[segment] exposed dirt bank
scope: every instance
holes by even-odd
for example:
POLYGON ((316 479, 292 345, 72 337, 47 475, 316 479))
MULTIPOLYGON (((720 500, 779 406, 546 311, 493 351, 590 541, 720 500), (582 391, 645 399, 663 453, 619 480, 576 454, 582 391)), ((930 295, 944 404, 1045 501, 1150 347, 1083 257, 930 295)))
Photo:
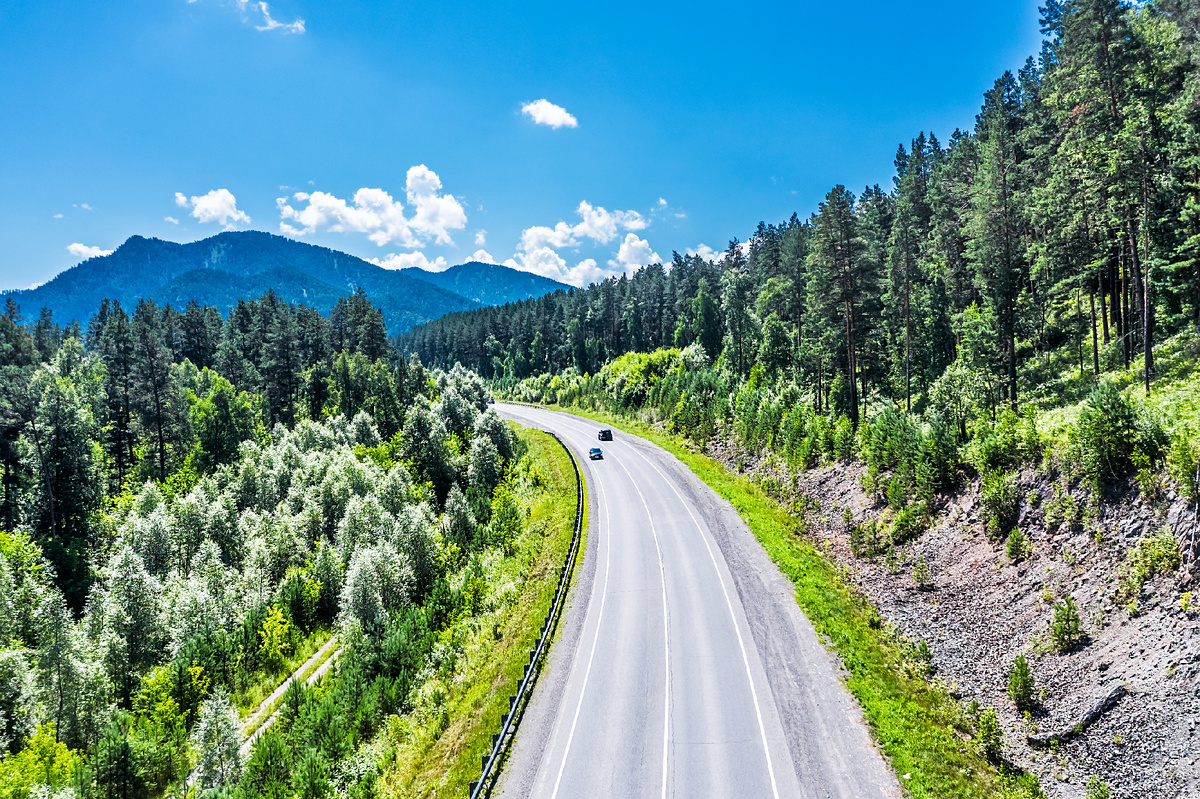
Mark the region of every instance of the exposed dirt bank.
POLYGON ((1028 539, 1028 554, 1013 564, 1002 541, 990 541, 981 522, 979 481, 964 481, 957 490, 937 498, 931 527, 916 539, 872 559, 854 557, 849 536, 855 525, 891 518, 885 503, 862 490, 862 465, 835 464, 794 476, 725 445, 712 445, 709 454, 756 477, 772 477, 799 506, 805 504, 809 530, 889 622, 914 641, 926 641, 937 676, 966 701, 994 707, 1004 728, 1004 758, 1039 777, 1048 797, 1084 798, 1087 777, 1098 774, 1119 797, 1180 797, 1200 795, 1197 730, 1200 711, 1200 592, 1185 611, 1180 598, 1195 587, 1186 554, 1180 567, 1146 581, 1136 596, 1120 589, 1131 549, 1142 539, 1167 529, 1188 549, 1195 531, 1195 511, 1167 488, 1148 500, 1133 485, 1097 505, 1083 488, 1055 482, 1054 476, 1027 469, 1018 476, 1021 505, 1019 527, 1028 539), (1077 603, 1086 637, 1082 646, 1067 655, 1054 651, 1048 632, 1056 603, 1069 593, 1077 603), (1027 656, 1041 698, 1028 718, 1016 709, 1006 693, 1007 675, 1016 655, 1027 656), (1119 685, 1128 690, 1112 707, 1068 741, 1040 749, 1031 745, 1028 736, 1066 729, 1119 685), (929 569, 929 586, 917 587, 912 567, 923 558, 929 569))

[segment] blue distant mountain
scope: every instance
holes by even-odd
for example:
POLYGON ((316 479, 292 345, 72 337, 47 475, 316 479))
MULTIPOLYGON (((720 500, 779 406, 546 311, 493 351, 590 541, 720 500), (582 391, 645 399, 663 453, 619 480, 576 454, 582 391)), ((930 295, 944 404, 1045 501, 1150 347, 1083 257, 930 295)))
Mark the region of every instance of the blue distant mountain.
POLYGON ((567 285, 542 276, 500 265, 471 261, 440 272, 432 272, 416 268, 401 270, 405 273, 483 305, 502 305, 507 303, 531 298, 571 288, 567 285))
POLYGON ((117 300, 130 312, 143 297, 182 310, 191 301, 217 306, 224 314, 242 298, 257 298, 271 289, 283 301, 309 305, 327 314, 341 297, 352 295, 359 287, 383 312, 389 333, 395 335, 450 312, 526 299, 569 287, 549 279, 501 266, 471 262, 435 274, 420 269, 390 270, 341 252, 258 231, 224 232, 202 241, 181 244, 134 235, 110 255, 88 259, 36 288, 3 293, 21 305, 25 318, 32 318, 44 307, 51 309, 56 322, 65 324, 75 319, 85 326, 104 298, 117 300))

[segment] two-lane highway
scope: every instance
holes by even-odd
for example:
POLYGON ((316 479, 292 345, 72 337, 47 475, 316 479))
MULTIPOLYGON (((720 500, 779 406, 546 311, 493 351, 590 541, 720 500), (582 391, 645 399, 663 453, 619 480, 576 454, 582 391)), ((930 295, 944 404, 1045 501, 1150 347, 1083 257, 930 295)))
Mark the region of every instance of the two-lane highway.
POLYGON ((497 410, 519 423, 556 432, 576 453, 586 473, 591 501, 589 544, 563 628, 519 732, 501 783, 504 796, 567 797, 898 797, 897 783, 872 745, 859 715, 788 587, 736 515, 670 455, 640 439, 616 431, 614 442, 597 442, 598 425, 578 417, 503 403, 497 410), (605 459, 589 462, 587 451, 599 444, 605 459))

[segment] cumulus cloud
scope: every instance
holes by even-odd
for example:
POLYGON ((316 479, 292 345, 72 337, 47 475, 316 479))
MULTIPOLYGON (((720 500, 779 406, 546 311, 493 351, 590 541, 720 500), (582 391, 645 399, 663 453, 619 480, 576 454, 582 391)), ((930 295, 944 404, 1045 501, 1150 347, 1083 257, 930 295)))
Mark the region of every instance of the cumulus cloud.
POLYGON ((475 243, 477 247, 482 247, 486 242, 486 230, 481 229, 481 230, 476 231, 474 238, 475 238, 475 243))
POLYGON ((473 253, 472 256, 467 260, 491 264, 495 264, 497 263, 492 255, 484 249, 480 249, 473 253))
POLYGON ((583 200, 575 211, 583 220, 573 226, 560 221, 552 228, 544 226, 535 226, 525 229, 522 233, 520 248, 528 253, 545 246, 555 249, 578 246, 581 238, 589 238, 600 244, 606 244, 618 235, 619 230, 643 230, 647 224, 644 218, 636 211, 609 211, 603 207, 595 207, 583 200))
MULTIPOLYGON (((287 34, 303 34, 305 30, 305 20, 298 18, 290 23, 284 23, 276 20, 271 16, 268 3, 261 0, 232 0, 232 4, 236 6, 242 14, 244 20, 249 22, 253 19, 257 20, 256 29, 260 31, 277 31, 287 34)), ((200 0, 188 0, 188 4, 195 4, 200 0)))
POLYGON ((690 256, 698 256, 707 261, 712 261, 719 260, 724 257, 724 254, 716 251, 708 245, 701 243, 695 248, 686 248, 686 254, 690 256))
POLYGON ((453 195, 439 193, 442 187, 439 177, 423 164, 408 169, 406 185, 406 198, 413 212, 411 216, 405 216, 405 204, 380 188, 360 188, 349 202, 326 192, 297 192, 291 196, 276 199, 281 216, 280 231, 287 235, 299 237, 318 231, 365 233, 371 241, 380 246, 396 243, 406 247, 422 246, 431 240, 440 245, 453 245, 449 231, 463 229, 468 219, 461 204, 453 195))
POLYGON ((57 219, 61 219, 64 215, 61 213, 57 213, 53 215, 53 218, 57 219))
POLYGON ((164 221, 175 225, 179 225, 179 220, 171 216, 165 216, 164 221))
POLYGON ((649 224, 647 218, 632 210, 614 211, 582 201, 575 211, 581 221, 573 225, 560 221, 554 227, 534 226, 523 229, 517 251, 505 264, 564 282, 582 286, 613 275, 613 270, 627 271, 638 259, 637 267, 660 260, 646 242, 630 231, 644 230, 649 224), (578 248, 586 239, 597 245, 609 244, 622 232, 628 232, 613 260, 608 261, 609 269, 599 267, 594 259, 588 257, 572 267, 555 251, 566 248, 578 248))
POLYGON ((85 245, 81 243, 72 243, 66 248, 71 255, 82 260, 110 255, 114 250, 104 250, 98 247, 85 245))
POLYGON ((405 253, 392 253, 382 259, 376 258, 369 259, 370 262, 387 269, 403 269, 416 267, 428 271, 443 271, 450 266, 442 256, 438 256, 434 261, 430 261, 423 252, 419 251, 405 253))
POLYGON ((202 223, 217 222, 227 230, 235 229, 239 224, 248 224, 252 221, 247 214, 236 207, 236 197, 224 188, 210 191, 204 195, 188 197, 179 192, 174 193, 176 206, 190 210, 190 215, 202 223))
POLYGON ((562 107, 554 104, 543 98, 532 102, 522 104, 522 113, 530 117, 536 124, 549 126, 555 129, 562 127, 576 128, 578 124, 577 119, 562 107))
POLYGON ((628 272, 643 266, 655 263, 661 263, 661 257, 655 253, 648 242, 633 233, 628 233, 621 244, 615 261, 610 260, 609 265, 614 269, 623 269, 628 272))

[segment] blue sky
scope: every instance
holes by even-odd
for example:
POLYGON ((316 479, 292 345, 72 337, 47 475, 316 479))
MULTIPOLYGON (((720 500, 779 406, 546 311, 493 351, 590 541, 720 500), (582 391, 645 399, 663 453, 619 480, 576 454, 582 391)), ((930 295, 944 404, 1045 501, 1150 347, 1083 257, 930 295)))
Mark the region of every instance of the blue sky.
POLYGON ((970 128, 984 92, 1005 69, 1016 69, 1040 47, 1036 0, 822 3, 635 3, 317 2, 313 0, 124 0, 114 3, 4 0, 0 16, 0 288, 25 288, 137 234, 179 241, 197 240, 229 228, 284 233, 389 265, 453 265, 477 256, 580 284, 672 252, 722 250, 734 235, 744 239, 759 222, 809 214, 832 185, 889 185, 896 146, 929 129, 945 141, 955 127, 970 128))

